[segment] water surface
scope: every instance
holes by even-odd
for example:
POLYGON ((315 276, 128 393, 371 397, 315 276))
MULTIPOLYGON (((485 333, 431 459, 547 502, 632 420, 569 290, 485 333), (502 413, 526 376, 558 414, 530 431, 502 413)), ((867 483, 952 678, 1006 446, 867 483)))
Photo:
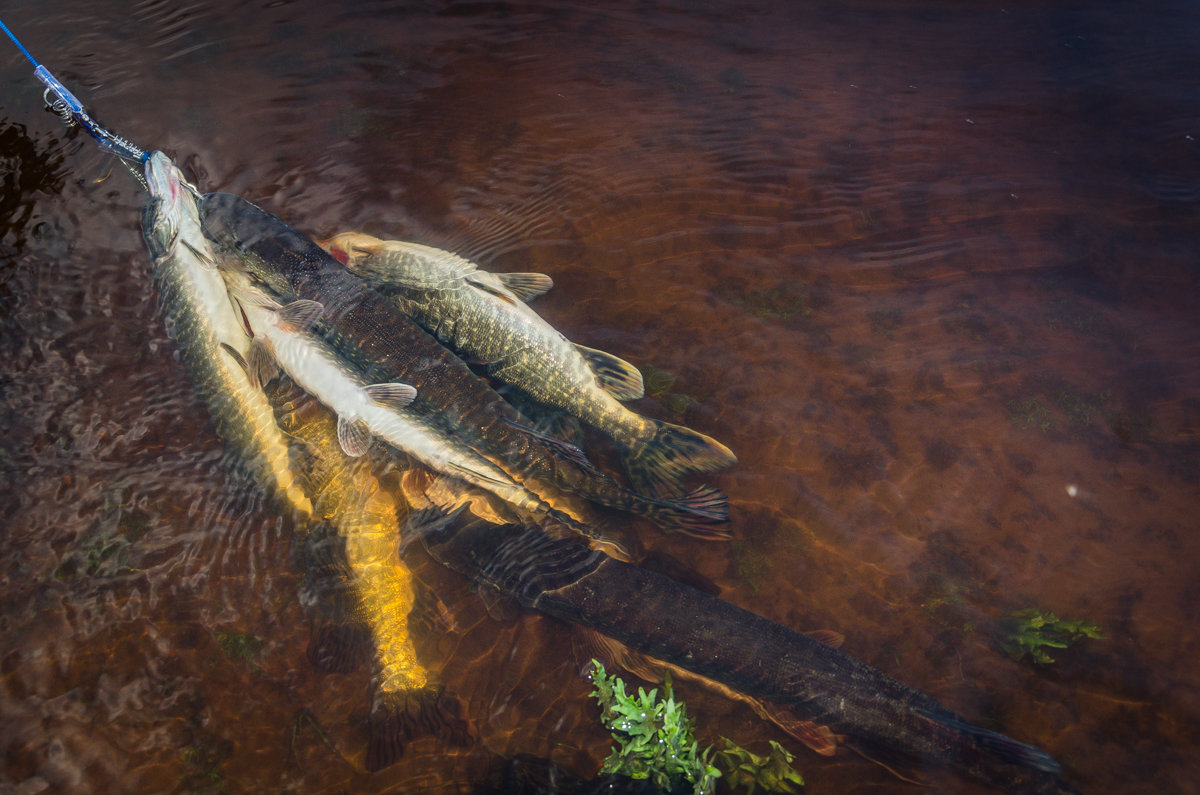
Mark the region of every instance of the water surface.
MULTIPOLYGON (((563 3, 191 3, 6 3, 3 20, 104 122, 141 145, 169 152, 202 189, 238 192, 316 238, 351 229, 453 249, 500 271, 545 271, 556 285, 535 307, 570 338, 665 373, 637 410, 690 425, 731 446, 741 464, 708 479, 731 496, 733 544, 706 544, 641 529, 645 551, 673 555, 720 586, 724 598, 799 630, 838 629, 848 652, 929 693, 975 722, 1048 749, 1081 791, 1186 792, 1200 779, 1196 498, 1200 474, 1200 336, 1196 242, 1200 233, 1200 16, 1191 5, 1116 3, 856 3, 624 3, 597 9, 563 3), (1031 606, 1100 624, 1108 638, 1056 653, 1052 666, 1012 660, 997 645, 995 621, 1031 606)), ((15 791, 469 791, 496 755, 534 754, 591 777, 609 748, 564 627, 534 614, 494 618, 463 580, 411 549, 408 560, 453 614, 454 628, 420 640, 477 726, 480 744, 456 755, 430 739, 413 744, 401 763, 371 776, 361 769, 370 674, 320 675, 305 659, 308 630, 289 553, 292 527, 234 473, 163 327, 139 230, 139 187, 86 139, 45 112, 29 64, 5 44, 0 62, 0 326, 1 506, 0 784, 15 791)), ((907 791, 911 787, 849 752, 818 758, 743 707, 681 682, 703 743, 724 735, 755 749, 775 738, 794 751, 811 793, 907 791)), ((971 791, 960 779, 928 773, 936 791, 971 791)))

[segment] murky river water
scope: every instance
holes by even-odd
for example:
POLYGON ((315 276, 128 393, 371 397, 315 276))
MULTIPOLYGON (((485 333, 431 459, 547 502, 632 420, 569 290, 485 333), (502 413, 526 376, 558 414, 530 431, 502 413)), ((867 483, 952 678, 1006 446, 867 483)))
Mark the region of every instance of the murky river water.
MULTIPOLYGON (((594 10, 581 4, 228 2, 40 3, 6 2, 3 20, 106 123, 139 144, 168 151, 204 189, 241 193, 315 238, 350 229, 457 250, 501 271, 545 271, 556 285, 535 307, 571 338, 665 373, 637 409, 701 429, 734 449, 741 463, 708 479, 731 496, 733 544, 708 544, 644 530, 645 550, 673 556, 722 587, 722 597, 796 629, 838 629, 848 652, 929 693, 974 721, 1050 750, 1084 792, 1191 792, 1200 780, 1200 636, 1196 630, 1200 557, 1200 268, 1200 15, 1193 5, 1121 3, 627 3, 594 10), (1049 666, 1010 659, 999 646, 998 619, 1028 606, 1099 624, 1107 638, 1056 651, 1049 666)), ((535 754, 590 778, 610 746, 562 625, 533 614, 495 620, 463 580, 410 547, 408 561, 451 611, 454 624, 419 639, 421 651, 463 702, 480 736, 475 748, 452 753, 431 739, 413 744, 401 763, 373 775, 360 768, 370 674, 322 675, 306 659, 308 630, 289 553, 292 528, 234 476, 163 326, 140 232, 138 186, 84 137, 42 110, 40 86, 17 51, 0 41, 0 352, 0 507, 0 792, 383 792, 472 788, 497 755, 535 754)), ((911 787, 850 752, 819 758, 741 706, 681 682, 703 743, 724 735, 755 749, 776 738, 794 751, 811 793, 911 791, 911 787)), ((974 791, 959 778, 932 775, 936 791, 974 791)))

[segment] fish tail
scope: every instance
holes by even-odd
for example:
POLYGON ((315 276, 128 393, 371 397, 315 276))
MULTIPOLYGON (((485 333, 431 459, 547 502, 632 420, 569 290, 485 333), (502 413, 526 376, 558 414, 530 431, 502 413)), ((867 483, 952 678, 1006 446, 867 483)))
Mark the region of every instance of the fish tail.
POLYGON ((729 517, 728 499, 722 491, 714 487, 702 486, 675 500, 645 499, 649 506, 646 512, 647 517, 665 529, 675 531, 698 539, 723 541, 732 538, 728 529, 715 526, 727 522, 729 517))
POLYGON ((1018 741, 1005 735, 925 710, 918 710, 919 714, 960 732, 981 749, 1011 764, 1032 768, 1047 773, 1057 775, 1062 772, 1061 766, 1052 756, 1042 749, 1018 741))
POLYGON ((365 763, 368 770, 374 772, 390 766, 402 757, 407 743, 424 736, 435 736, 445 744, 461 747, 470 745, 474 737, 469 721, 462 716, 462 708, 457 698, 447 694, 439 687, 428 686, 411 690, 397 691, 381 691, 376 693, 368 722, 368 745, 365 763))
POLYGON ((629 448, 624 458, 624 465, 635 488, 645 494, 656 496, 675 496, 683 493, 682 479, 689 473, 710 471, 730 466, 737 461, 736 456, 721 443, 701 433, 681 426, 649 419, 653 426, 653 434, 637 442, 629 448))

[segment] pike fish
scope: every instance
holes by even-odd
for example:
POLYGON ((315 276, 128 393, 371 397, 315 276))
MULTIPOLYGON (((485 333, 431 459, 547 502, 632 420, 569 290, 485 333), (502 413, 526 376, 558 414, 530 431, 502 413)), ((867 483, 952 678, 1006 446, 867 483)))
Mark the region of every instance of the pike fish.
POLYGON ((432 734, 457 745, 467 744, 472 731, 461 715, 458 703, 418 659, 409 628, 409 615, 414 605, 414 580, 399 555, 400 519, 407 511, 407 503, 382 488, 369 456, 349 457, 343 453, 335 420, 329 411, 282 373, 263 388, 281 429, 287 433, 301 486, 312 501, 318 521, 310 522, 299 545, 306 574, 304 603, 315 613, 313 638, 308 652, 312 662, 327 672, 353 671, 368 653, 373 658, 376 674, 368 725, 367 770, 377 771, 400 759, 406 744, 422 734, 432 734))
POLYGON ((830 741, 839 737, 869 758, 898 755, 914 761, 948 767, 994 786, 1025 793, 1074 793, 1074 789, 1060 778, 1061 766, 1045 751, 971 724, 939 702, 820 640, 792 630, 678 582, 563 539, 553 539, 536 528, 501 526, 479 521, 468 524, 441 523, 425 531, 426 545, 435 559, 469 577, 513 597, 526 606, 605 635, 648 656, 712 681, 765 704, 830 741))
POLYGON ((277 425, 271 408, 261 391, 249 382, 238 363, 238 357, 248 355, 251 343, 227 293, 211 244, 201 231, 197 195, 164 153, 151 152, 144 167, 149 194, 143 208, 142 228, 152 261, 152 269, 169 333, 175 341, 194 387, 204 402, 222 440, 250 471, 250 476, 302 518, 312 514, 311 502, 296 483, 290 464, 288 442, 277 425))
POLYGON ((386 241, 359 233, 340 233, 325 244, 332 256, 360 274, 439 340, 467 355, 488 364, 490 374, 544 404, 562 409, 610 436, 621 450, 624 464, 635 487, 652 494, 680 494, 682 477, 690 472, 715 470, 732 465, 737 459, 726 446, 697 431, 637 415, 620 402, 643 397, 643 377, 633 365, 608 353, 572 343, 524 303, 551 288, 550 277, 534 273, 496 274, 481 270, 472 262, 447 251, 405 241, 386 241))
MULTIPOLYGON (((417 394, 412 386, 401 383, 367 384, 339 358, 333 349, 312 331, 325 309, 319 302, 302 299, 282 306, 251 283, 246 273, 231 269, 226 280, 239 307, 248 333, 260 347, 252 349, 246 372, 254 372, 259 383, 265 383, 263 351, 299 386, 337 414, 337 436, 342 450, 351 457, 363 456, 374 435, 435 471, 472 484, 531 514, 547 516, 584 533, 590 533, 570 517, 548 505, 497 466, 407 408, 417 394)), ((221 267, 229 268, 229 259, 221 267)))
POLYGON ((594 467, 579 449, 531 430, 528 421, 451 352, 324 250, 270 214, 232 194, 207 194, 200 199, 203 230, 223 258, 240 262, 282 305, 305 299, 323 303, 320 331, 336 352, 371 382, 405 382, 418 389, 411 410, 460 440, 531 487, 545 483, 606 506, 642 515, 664 528, 707 539, 728 539, 728 531, 716 525, 728 520, 728 502, 720 491, 703 486, 679 499, 648 497, 626 490, 594 467))

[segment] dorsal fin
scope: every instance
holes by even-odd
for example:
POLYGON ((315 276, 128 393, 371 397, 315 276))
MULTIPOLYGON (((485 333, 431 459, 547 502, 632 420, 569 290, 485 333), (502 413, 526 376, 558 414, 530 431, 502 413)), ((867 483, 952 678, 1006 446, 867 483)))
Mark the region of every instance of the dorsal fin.
POLYGON ((535 273, 502 273, 495 275, 503 286, 523 302, 527 302, 547 292, 553 285, 551 278, 545 274, 535 273))
POLYGON ((380 405, 389 408, 403 408, 407 406, 415 399, 417 392, 415 388, 407 384, 397 382, 375 384, 364 387, 364 391, 371 400, 380 405))
POLYGON ((493 274, 481 271, 474 271, 464 276, 465 283, 481 291, 494 296, 509 304, 517 305, 519 297, 514 294, 493 274))
POLYGON ((371 434, 365 423, 358 421, 348 421, 343 417, 339 416, 337 422, 337 434, 340 446, 345 454, 352 457, 362 456, 368 448, 371 440, 371 434))
POLYGON ((631 364, 609 353, 576 344, 575 348, 585 359, 597 378, 601 386, 615 398, 619 400, 632 400, 640 398, 644 395, 644 386, 641 373, 631 364))
POLYGON ((789 734, 817 753, 824 756, 832 756, 837 748, 837 737, 830 727, 799 718, 788 709, 762 702, 758 702, 759 707, 764 714, 789 734))
POLYGON ((831 630, 818 630, 804 633, 809 637, 835 649, 840 649, 844 643, 845 639, 844 634, 831 630))
POLYGON ((307 331, 314 327, 324 313, 324 307, 320 302, 304 299, 300 299, 277 309, 278 322, 282 326, 287 326, 300 331, 307 331))

